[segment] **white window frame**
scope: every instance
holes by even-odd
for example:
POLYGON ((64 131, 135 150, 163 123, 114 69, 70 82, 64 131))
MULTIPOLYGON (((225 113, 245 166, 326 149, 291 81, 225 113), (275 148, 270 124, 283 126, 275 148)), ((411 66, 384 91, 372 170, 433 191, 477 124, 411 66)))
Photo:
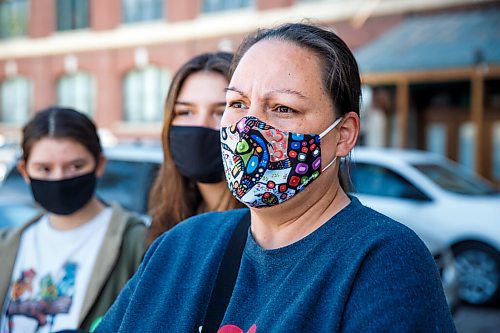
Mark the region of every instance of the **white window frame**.
POLYGON ((8 0, 0 3, 0 38, 7 38, 23 36, 27 35, 28 23, 29 0, 8 0))
POLYGON ((159 20, 163 19, 165 15, 165 8, 166 2, 162 0, 121 0, 122 8, 122 22, 125 23, 143 22, 159 20), (158 5, 161 8, 157 8, 158 5))
POLYGON ((135 69, 130 71, 124 76, 122 84, 123 98, 123 121, 130 123, 145 123, 161 122, 163 115, 164 102, 170 80, 170 75, 165 69, 155 66, 150 65, 139 69, 135 69))
POLYGON ((202 13, 214 13, 229 10, 238 10, 250 8, 254 8, 256 0, 202 0, 202 13))
POLYGON ((493 179, 498 180, 500 180, 500 121, 495 121, 492 127, 492 150, 493 148, 492 155, 492 175, 493 179))
POLYGON ((32 106, 32 84, 30 80, 23 76, 14 76, 3 81, 0 88, 0 122, 10 125, 19 126, 23 125, 30 117, 32 106))
POLYGON ((96 95, 95 82, 93 77, 90 73, 83 71, 78 71, 73 73, 64 75, 59 78, 57 82, 57 104, 62 107, 69 107, 81 112, 91 117, 95 115, 95 99, 96 95))
POLYGON ((475 149, 476 145, 477 133, 476 125, 472 122, 468 121, 469 122, 463 122, 459 127, 459 134, 458 143, 459 147, 458 156, 458 161, 462 166, 471 171, 476 170, 476 156, 475 149))

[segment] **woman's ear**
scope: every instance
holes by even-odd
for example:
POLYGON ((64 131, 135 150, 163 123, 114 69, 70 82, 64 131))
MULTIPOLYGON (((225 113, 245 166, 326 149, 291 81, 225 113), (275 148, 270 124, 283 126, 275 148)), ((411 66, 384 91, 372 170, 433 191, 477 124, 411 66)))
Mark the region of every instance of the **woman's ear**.
POLYGON ((20 159, 17 164, 17 168, 19 172, 22 176, 24 180, 27 184, 30 184, 30 180, 29 176, 27 172, 27 167, 26 162, 24 159, 20 159))
POLYGON ((107 162, 107 160, 105 156, 101 154, 98 161, 97 160, 96 172, 96 176, 99 178, 103 176, 104 174, 107 162))
POLYGON ((360 126, 360 120, 358 114, 354 112, 349 112, 343 116, 342 120, 339 124, 339 140, 337 144, 337 156, 344 157, 348 155, 354 147, 356 143, 359 134, 360 126))

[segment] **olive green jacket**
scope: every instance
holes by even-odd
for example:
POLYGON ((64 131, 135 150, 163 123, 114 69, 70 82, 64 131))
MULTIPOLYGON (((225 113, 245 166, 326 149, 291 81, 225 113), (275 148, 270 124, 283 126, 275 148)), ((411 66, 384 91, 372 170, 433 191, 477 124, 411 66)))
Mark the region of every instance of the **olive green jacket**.
MULTIPOLYGON (((113 211, 108 229, 99 252, 79 317, 79 328, 88 332, 93 321, 104 315, 128 280, 139 266, 145 251, 145 243, 147 228, 142 219, 136 215, 126 211, 116 204, 111 205, 113 211)), ((23 231, 39 219, 40 215, 18 228, 0 230, 0 308, 3 308, 11 280, 12 272, 23 231)))

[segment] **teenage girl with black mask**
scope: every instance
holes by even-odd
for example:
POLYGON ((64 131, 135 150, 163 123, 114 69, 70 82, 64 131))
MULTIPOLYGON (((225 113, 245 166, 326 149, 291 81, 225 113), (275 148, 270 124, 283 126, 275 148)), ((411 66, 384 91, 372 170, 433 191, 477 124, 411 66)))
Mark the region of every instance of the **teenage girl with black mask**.
POLYGON ((191 59, 178 70, 173 79, 165 103, 162 137, 164 156, 164 162, 152 190, 150 198, 150 213, 153 219, 148 238, 149 243, 165 231, 170 229, 181 221, 196 214, 211 211, 221 211, 243 206, 230 194, 225 178, 221 155, 220 134, 220 120, 225 108, 225 89, 228 84, 228 73, 232 57, 231 53, 220 52, 201 54, 191 59))
POLYGON ((92 322, 104 314, 140 263, 145 247, 146 227, 138 217, 125 211, 117 205, 108 206, 95 196, 96 181, 104 172, 106 163, 94 123, 83 114, 71 109, 53 107, 40 112, 24 127, 22 141, 23 155, 18 164, 18 169, 31 188, 35 200, 46 212, 18 228, 4 231, 0 234, 0 301, 2 307, 0 332, 36 332, 41 333, 80 328, 89 331, 92 322))

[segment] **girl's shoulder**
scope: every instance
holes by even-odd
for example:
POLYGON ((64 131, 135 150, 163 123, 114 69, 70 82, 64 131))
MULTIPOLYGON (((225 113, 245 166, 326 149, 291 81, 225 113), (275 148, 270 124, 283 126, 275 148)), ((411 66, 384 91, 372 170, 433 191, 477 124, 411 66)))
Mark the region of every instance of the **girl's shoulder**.
POLYGON ((32 218, 21 225, 20 226, 16 226, 4 228, 0 228, 0 243, 7 242, 11 241, 12 238, 19 238, 27 229, 31 228, 37 223, 45 216, 43 213, 39 213, 33 218, 32 218))

